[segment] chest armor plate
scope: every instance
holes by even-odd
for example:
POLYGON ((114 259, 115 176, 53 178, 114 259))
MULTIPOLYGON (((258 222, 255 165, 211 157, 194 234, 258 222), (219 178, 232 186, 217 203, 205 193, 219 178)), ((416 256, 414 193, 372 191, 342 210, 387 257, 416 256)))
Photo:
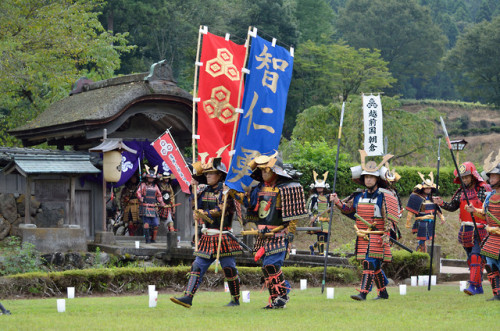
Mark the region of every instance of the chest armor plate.
POLYGON ((155 186, 147 186, 144 198, 144 202, 148 204, 154 204, 157 202, 156 195, 156 190, 155 186))
POLYGON ((267 187, 263 187, 258 194, 258 219, 259 217, 258 225, 269 225, 278 226, 282 224, 281 209, 281 201, 278 188, 267 187))

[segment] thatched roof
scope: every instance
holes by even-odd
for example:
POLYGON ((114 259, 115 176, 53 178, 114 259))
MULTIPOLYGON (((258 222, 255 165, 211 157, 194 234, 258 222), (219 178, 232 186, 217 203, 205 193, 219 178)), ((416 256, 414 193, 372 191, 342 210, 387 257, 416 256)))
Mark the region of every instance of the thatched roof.
MULTIPOLYGON (((22 140, 25 145, 32 145, 47 141, 54 145, 66 145, 70 138, 74 141, 87 138, 85 133, 105 128, 110 123, 120 117, 127 109, 142 103, 155 103, 179 110, 183 112, 191 112, 192 104, 192 96, 184 90, 178 87, 172 76, 168 66, 161 63, 156 64, 157 68, 153 68, 149 76, 145 73, 123 76, 97 82, 86 80, 76 86, 69 96, 53 104, 41 114, 29 123, 10 131, 11 134, 22 140)), ((108 128, 108 133, 112 132, 108 128)))

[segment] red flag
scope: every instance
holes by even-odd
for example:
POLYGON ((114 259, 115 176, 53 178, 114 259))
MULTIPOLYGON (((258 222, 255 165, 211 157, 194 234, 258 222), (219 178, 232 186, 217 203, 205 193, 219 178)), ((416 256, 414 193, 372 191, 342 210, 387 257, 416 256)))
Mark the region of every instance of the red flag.
POLYGON ((200 138, 198 142, 198 154, 202 162, 214 157, 222 156, 222 162, 228 170, 229 164, 229 153, 235 122, 238 114, 235 109, 241 107, 241 101, 238 105, 238 96, 242 75, 241 70, 243 66, 246 52, 245 46, 236 44, 221 37, 208 33, 203 38, 203 43, 201 57, 202 66, 200 68, 198 94, 200 100, 198 104, 198 134, 200 138))
POLYGON ((192 178, 191 173, 186 163, 175 142, 170 134, 168 129, 164 134, 157 138, 152 144, 154 148, 164 161, 175 176, 178 181, 182 191, 187 194, 190 194, 190 186, 192 178))

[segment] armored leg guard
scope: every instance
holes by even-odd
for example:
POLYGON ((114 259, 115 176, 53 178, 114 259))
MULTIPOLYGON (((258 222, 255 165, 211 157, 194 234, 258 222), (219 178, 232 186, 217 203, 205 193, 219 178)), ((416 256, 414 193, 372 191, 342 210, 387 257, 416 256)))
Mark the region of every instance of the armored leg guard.
POLYGON ((485 267, 487 271, 487 275, 492 287, 493 297, 487 300, 488 301, 493 301, 500 300, 500 274, 499 270, 497 270, 495 266, 486 265, 485 267))
POLYGON ((263 308, 266 309, 270 309, 285 308, 286 304, 289 300, 287 293, 287 288, 285 284, 286 283, 280 267, 273 265, 266 265, 261 268, 266 278, 266 284, 270 293, 269 304, 263 308))
POLYGON ((362 301, 366 300, 366 297, 370 290, 372 283, 374 279, 374 271, 375 267, 374 264, 364 260, 363 263, 363 276, 360 290, 357 291, 361 292, 357 295, 352 295, 351 298, 358 301, 362 301))
POLYGON ((374 281, 377 287, 378 291, 378 296, 374 299, 388 299, 389 297, 387 291, 384 277, 381 269, 379 269, 374 272, 374 281))
POLYGON ((146 243, 150 243, 151 241, 150 235, 150 231, 149 224, 145 223, 144 226, 143 230, 144 234, 145 240, 146 243))
POLYGON ((482 276, 483 264, 482 260, 480 256, 476 254, 472 254, 470 258, 470 276, 469 287, 463 291, 469 295, 483 294, 482 283, 482 276))
POLYGON ((151 243, 155 243, 156 241, 156 239, 158 231, 158 227, 154 227, 152 232, 151 243))
POLYGON ((194 263, 191 268, 190 277, 183 297, 171 297, 170 300, 175 303, 187 308, 190 308, 192 305, 192 301, 193 297, 197 290, 202 279, 200 277, 201 269, 194 263))
POLYGON ((240 297, 240 281, 238 273, 236 268, 230 267, 226 267, 222 270, 224 270, 225 277, 228 284, 229 289, 231 296, 231 301, 225 306, 238 306, 240 305, 239 301, 240 297))
POLYGON ((134 222, 129 222, 128 227, 129 235, 131 236, 135 236, 136 228, 134 224, 132 223, 134 222))
POLYGON ((324 237, 323 235, 318 237, 318 243, 317 241, 319 255, 323 255, 325 250, 325 235, 324 237))

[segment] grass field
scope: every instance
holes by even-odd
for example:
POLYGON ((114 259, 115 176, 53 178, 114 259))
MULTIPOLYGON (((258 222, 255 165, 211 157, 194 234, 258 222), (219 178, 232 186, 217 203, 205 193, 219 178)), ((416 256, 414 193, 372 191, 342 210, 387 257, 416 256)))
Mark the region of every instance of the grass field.
POLYGON ((56 307, 56 299, 8 300, 1 303, 14 313, 10 316, 0 316, 0 330, 216 330, 353 330, 365 328, 369 330, 442 330, 494 329, 499 317, 500 303, 484 301, 492 296, 489 286, 484 282, 486 294, 471 297, 459 292, 459 285, 437 285, 429 293, 426 287, 407 287, 407 295, 401 296, 397 287, 389 288, 390 300, 370 300, 376 295, 372 292, 366 302, 353 301, 349 296, 358 292, 351 288, 335 288, 335 300, 326 300, 326 292, 322 296, 320 288, 313 288, 302 291, 294 290, 290 293, 291 299, 286 308, 282 310, 265 310, 261 309, 267 302, 267 292, 251 291, 251 303, 242 303, 240 307, 223 307, 229 300, 229 294, 222 292, 201 292, 196 295, 193 307, 188 309, 172 304, 169 299, 172 293, 160 292, 157 308, 148 308, 148 295, 138 296, 100 297, 83 297, 72 299, 66 299, 66 313, 58 313, 56 307))

